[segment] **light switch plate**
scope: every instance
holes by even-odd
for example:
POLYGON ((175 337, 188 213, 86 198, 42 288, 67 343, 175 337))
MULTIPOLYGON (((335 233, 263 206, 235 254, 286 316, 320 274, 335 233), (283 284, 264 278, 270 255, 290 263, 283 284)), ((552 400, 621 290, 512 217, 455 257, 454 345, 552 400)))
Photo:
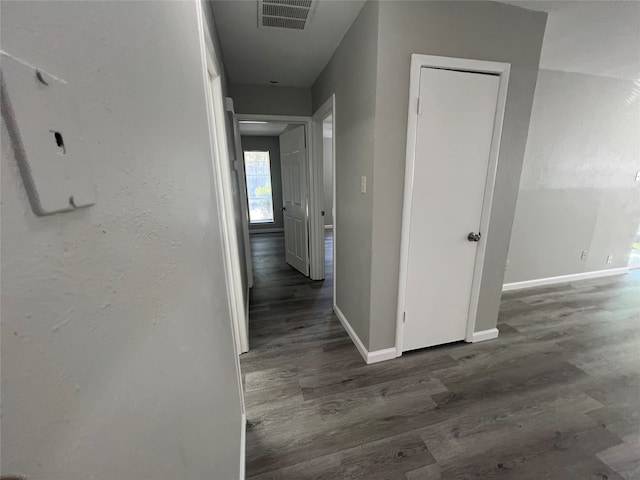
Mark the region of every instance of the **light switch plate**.
POLYGON ((33 211, 37 215, 47 215, 93 205, 95 201, 95 190, 92 167, 84 151, 79 121, 71 87, 64 81, 2 51, 2 108, 12 140, 21 172, 33 211))

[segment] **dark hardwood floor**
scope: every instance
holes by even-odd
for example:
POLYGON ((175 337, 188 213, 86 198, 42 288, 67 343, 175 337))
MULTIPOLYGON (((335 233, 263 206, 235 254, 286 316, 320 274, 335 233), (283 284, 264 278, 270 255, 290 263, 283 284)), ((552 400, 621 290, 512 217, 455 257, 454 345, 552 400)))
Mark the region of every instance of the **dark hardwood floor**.
POLYGON ((247 479, 493 479, 640 479, 640 270, 625 275, 503 294, 499 322, 500 338, 483 343, 450 345, 410 353, 391 361, 366 366, 332 311, 332 278, 330 264, 325 282, 312 282, 285 264, 282 234, 253 235, 252 241, 255 283, 251 297, 250 352, 241 356, 247 408, 247 479))

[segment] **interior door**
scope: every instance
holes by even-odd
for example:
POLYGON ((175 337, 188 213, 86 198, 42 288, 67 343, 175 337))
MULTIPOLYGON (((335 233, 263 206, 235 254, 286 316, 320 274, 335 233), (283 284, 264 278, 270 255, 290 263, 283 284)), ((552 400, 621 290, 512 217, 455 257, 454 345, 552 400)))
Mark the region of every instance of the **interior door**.
POLYGON ((305 275, 309 277, 309 258, 307 208, 308 196, 306 168, 306 147, 305 126, 301 125, 283 133, 280 137, 281 167, 283 196, 283 211, 286 257, 286 262, 305 275))
POLYGON ((414 179, 412 188, 403 339, 403 351, 457 341, 465 338, 478 242, 483 241, 485 232, 479 232, 496 113, 500 76, 422 67, 420 76, 419 106, 414 164, 414 179))

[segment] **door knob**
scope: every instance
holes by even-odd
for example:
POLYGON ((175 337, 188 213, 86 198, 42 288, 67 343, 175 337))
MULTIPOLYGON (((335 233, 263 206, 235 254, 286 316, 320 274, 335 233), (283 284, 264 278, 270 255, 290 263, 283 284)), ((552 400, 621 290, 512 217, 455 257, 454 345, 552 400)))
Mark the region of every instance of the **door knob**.
POLYGON ((479 241, 481 237, 481 233, 479 231, 478 233, 470 232, 467 237, 468 241, 473 242, 477 242, 479 241))
POLYGON ((284 212, 286 209, 286 207, 281 207, 281 211, 284 212))

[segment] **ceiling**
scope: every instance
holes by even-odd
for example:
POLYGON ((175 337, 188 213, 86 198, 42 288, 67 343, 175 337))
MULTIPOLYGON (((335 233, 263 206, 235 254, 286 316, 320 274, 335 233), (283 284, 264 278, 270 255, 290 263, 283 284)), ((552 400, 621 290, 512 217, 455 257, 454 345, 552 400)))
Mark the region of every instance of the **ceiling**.
MULTIPOLYGON (((364 4, 365 0, 315 0, 306 30, 294 30, 275 28, 258 28, 258 0, 214 0, 212 4, 221 41, 229 79, 233 83, 270 85, 272 80, 283 86, 311 86, 332 55, 364 4)), ((619 1, 613 0, 579 1, 559 0, 502 0, 512 5, 549 13, 539 68, 629 79, 640 79, 640 0, 619 1)))
POLYGON ((241 120, 239 123, 239 131, 242 136, 279 136, 285 131, 288 126, 288 123, 272 122, 250 122, 241 120))
POLYGON ((269 85, 272 80, 277 81, 279 85, 306 87, 311 86, 333 54, 364 4, 365 0, 315 0, 306 30, 295 30, 276 28, 258 28, 258 0, 213 0, 212 5, 221 42, 228 76, 232 83, 255 84, 269 85))
POLYGON ((531 0, 504 2, 534 10, 545 11, 549 13, 541 57, 540 68, 628 79, 640 79, 640 2, 607 0, 591 1, 542 1, 531 0))

